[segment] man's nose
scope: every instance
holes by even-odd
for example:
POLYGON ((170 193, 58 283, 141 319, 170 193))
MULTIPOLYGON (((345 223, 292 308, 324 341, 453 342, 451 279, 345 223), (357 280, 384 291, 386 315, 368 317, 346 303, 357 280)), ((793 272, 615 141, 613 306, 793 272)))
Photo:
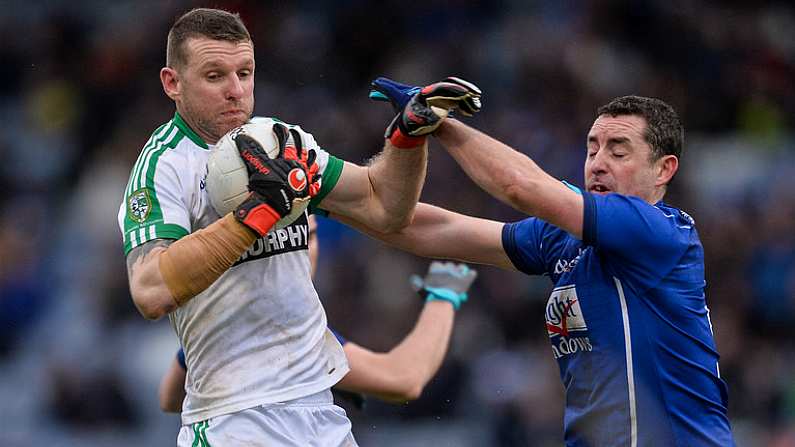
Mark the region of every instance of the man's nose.
POLYGON ((589 171, 593 173, 601 173, 606 172, 606 156, 605 151, 599 149, 590 161, 589 166, 589 171))
POLYGON ((244 89, 241 81, 237 74, 231 74, 228 86, 228 91, 227 95, 229 99, 239 99, 244 94, 244 89))

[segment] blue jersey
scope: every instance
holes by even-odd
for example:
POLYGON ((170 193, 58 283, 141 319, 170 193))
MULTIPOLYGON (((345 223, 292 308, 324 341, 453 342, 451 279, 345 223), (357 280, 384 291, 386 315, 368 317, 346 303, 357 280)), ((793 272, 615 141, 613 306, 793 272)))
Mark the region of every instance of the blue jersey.
POLYGON ((725 447, 734 445, 727 415, 727 388, 719 373, 718 358, 704 293, 705 286, 703 250, 692 217, 661 202, 653 206, 637 198, 617 194, 593 195, 585 193, 583 241, 540 219, 532 218, 504 226, 502 236, 504 249, 517 269, 528 274, 547 274, 555 285, 546 307, 546 327, 565 390, 564 430, 566 446, 706 446, 725 447))

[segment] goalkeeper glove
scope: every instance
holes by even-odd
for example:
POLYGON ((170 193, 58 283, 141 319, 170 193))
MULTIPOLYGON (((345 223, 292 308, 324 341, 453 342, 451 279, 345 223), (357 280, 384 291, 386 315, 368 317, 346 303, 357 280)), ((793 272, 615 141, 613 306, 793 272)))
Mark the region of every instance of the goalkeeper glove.
POLYGON ((273 131, 277 138, 279 146, 279 154, 277 157, 283 157, 287 159, 293 159, 299 162, 306 172, 310 198, 315 196, 319 193, 321 186, 321 175, 319 172, 319 166, 316 162, 317 153, 311 145, 307 151, 304 141, 305 136, 312 146, 317 147, 313 137, 304 131, 298 126, 292 126, 289 128, 277 122, 273 127, 273 131))
POLYGON ((385 77, 380 77, 371 82, 371 88, 369 92, 369 98, 376 101, 389 101, 392 105, 396 112, 403 109, 412 97, 420 92, 427 96, 426 100, 429 105, 447 109, 451 111, 457 111, 466 116, 471 116, 481 109, 481 100, 482 92, 476 85, 456 77, 448 77, 437 84, 446 84, 447 90, 440 90, 432 94, 425 93, 427 89, 435 84, 422 88, 401 83, 385 77))
POLYGON ((467 116, 470 116, 481 109, 480 97, 482 92, 475 85, 455 77, 449 77, 444 80, 419 89, 381 77, 372 82, 370 96, 374 100, 389 100, 399 111, 387 129, 385 136, 394 146, 403 148, 414 147, 422 144, 426 135, 433 133, 450 112, 458 111, 467 116))
POLYGON ((249 173, 249 196, 236 209, 234 214, 236 219, 260 235, 265 236, 277 221, 290 213, 293 207, 303 201, 310 200, 309 176, 298 159, 303 155, 296 152, 296 158, 286 158, 285 147, 287 130, 282 125, 273 125, 280 147, 279 156, 271 159, 258 142, 247 135, 241 134, 235 137, 235 143, 249 173), (276 126, 281 126, 279 131, 276 126))
POLYGON ((432 261, 425 277, 421 278, 417 275, 412 275, 410 279, 413 287, 426 301, 441 300, 449 301, 456 310, 468 299, 468 291, 477 276, 477 271, 462 263, 432 261))

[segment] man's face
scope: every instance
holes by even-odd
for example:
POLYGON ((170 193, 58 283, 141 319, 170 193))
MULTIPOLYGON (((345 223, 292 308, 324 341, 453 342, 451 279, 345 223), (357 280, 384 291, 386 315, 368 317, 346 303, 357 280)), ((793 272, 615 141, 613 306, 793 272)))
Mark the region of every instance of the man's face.
POLYGON ((186 121, 206 142, 213 144, 230 130, 243 124, 249 119, 253 111, 254 101, 254 74, 255 64, 253 48, 251 41, 233 42, 203 38, 191 38, 184 43, 187 56, 187 64, 178 71, 178 94, 175 98, 178 110, 186 121))
POLYGON ((639 197, 651 203, 660 200, 657 196, 660 191, 656 186, 657 180, 658 163, 650 161, 651 148, 643 136, 647 124, 644 118, 633 115, 623 115, 615 117, 608 115, 601 115, 594 122, 587 137, 587 153, 584 169, 585 186, 588 193, 605 194, 612 192, 639 197))

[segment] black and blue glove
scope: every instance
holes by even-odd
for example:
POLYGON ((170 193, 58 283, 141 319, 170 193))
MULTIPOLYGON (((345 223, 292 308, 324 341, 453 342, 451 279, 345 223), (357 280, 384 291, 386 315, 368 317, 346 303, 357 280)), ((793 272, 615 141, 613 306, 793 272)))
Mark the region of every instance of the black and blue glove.
POLYGON ((477 86, 465 80, 455 77, 449 77, 439 82, 423 87, 415 86, 401 83, 385 77, 380 77, 371 82, 371 88, 369 92, 369 98, 376 101, 390 102, 396 112, 402 111, 413 97, 420 94, 426 104, 453 112, 459 112, 466 116, 471 116, 481 110, 481 100, 482 92, 477 86))
POLYGON ((439 300, 450 301, 456 310, 468 299, 468 291, 477 276, 477 271, 462 263, 445 262, 433 261, 430 265, 427 273, 423 279, 416 275, 412 275, 410 280, 414 289, 427 301, 439 300))
POLYGON ((371 83, 370 98, 379 101, 390 101, 397 114, 386 130, 385 136, 395 147, 406 148, 415 147, 422 144, 426 136, 434 132, 450 112, 458 112, 469 117, 481 109, 481 90, 472 84, 459 78, 449 77, 442 81, 431 84, 421 88, 400 83, 384 77, 379 77, 371 83))
POLYGON ((376 101, 390 102, 396 112, 402 110, 413 96, 420 92, 421 87, 401 83, 385 77, 380 77, 371 82, 371 88, 369 92, 369 98, 376 101))

